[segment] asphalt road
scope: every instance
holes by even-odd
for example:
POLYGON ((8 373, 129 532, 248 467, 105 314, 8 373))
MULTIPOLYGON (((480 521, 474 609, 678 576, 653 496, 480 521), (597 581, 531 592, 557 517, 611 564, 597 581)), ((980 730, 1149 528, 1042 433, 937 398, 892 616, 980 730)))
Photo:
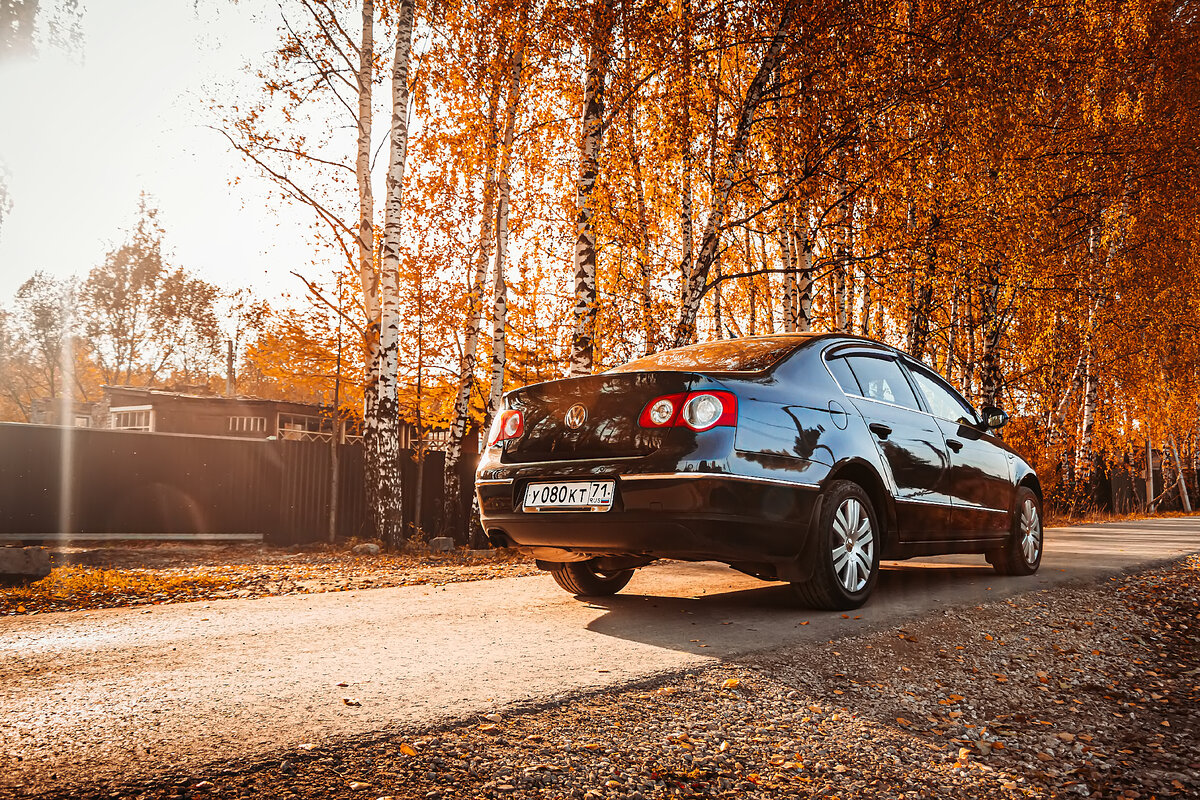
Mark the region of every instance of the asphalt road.
POLYGON ((860 634, 963 606, 1039 589, 1089 582, 1200 550, 1200 517, 1049 529, 1043 567, 1036 577, 999 577, 977 557, 950 557, 886 565, 872 602, 850 616, 796 609, 787 586, 763 583, 719 565, 664 564, 640 570, 622 594, 596 602, 582 603, 563 592, 546 576, 326 594, 16 617, 0 620, 0 791, 45 789, 75 780, 196 769, 202 764, 230 758, 262 756, 325 740, 421 726, 652 677, 753 651, 860 634))

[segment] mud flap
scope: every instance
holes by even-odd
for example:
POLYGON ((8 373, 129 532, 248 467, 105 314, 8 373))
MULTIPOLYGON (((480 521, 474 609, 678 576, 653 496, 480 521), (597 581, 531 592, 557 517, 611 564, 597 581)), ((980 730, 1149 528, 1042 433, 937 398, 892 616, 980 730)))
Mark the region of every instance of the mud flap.
POLYGON ((816 550, 818 537, 814 535, 818 525, 825 497, 823 491, 817 497, 813 505, 812 514, 807 528, 804 532, 804 540, 799 552, 795 558, 777 563, 777 573, 780 580, 792 583, 804 583, 812 578, 817 563, 816 550))

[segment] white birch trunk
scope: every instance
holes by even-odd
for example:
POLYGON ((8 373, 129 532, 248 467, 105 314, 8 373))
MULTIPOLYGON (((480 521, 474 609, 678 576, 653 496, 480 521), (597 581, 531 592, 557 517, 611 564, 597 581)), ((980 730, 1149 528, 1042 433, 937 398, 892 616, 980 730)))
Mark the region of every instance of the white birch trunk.
POLYGON ((694 338, 696 331, 696 320, 707 284, 709 270, 717 254, 720 230, 723 226, 735 174, 745 151, 754 119, 772 75, 778 66, 795 7, 789 3, 783 8, 776 31, 755 76, 747 88, 734 138, 719 180, 714 187, 713 205, 706 223, 700 250, 694 267, 688 277, 687 290, 675 332, 675 346, 686 344, 694 338))
POLYGON ((360 284, 364 300, 364 309, 368 319, 375 320, 379 314, 378 279, 374 259, 374 202, 371 178, 372 118, 374 50, 373 40, 374 0, 363 0, 359 71, 357 75, 358 105, 357 119, 358 127, 356 169, 359 199, 358 254, 358 265, 360 284))
MULTIPOLYGON (((461 498, 461 486, 458 471, 461 461, 463 440, 469 420, 470 401, 482 322, 482 294, 494 233, 496 166, 498 143, 495 127, 499 101, 499 84, 497 81, 489 98, 487 125, 488 136, 485 148, 485 173, 482 191, 482 203, 478 241, 478 250, 468 284, 466 326, 464 345, 459 367, 459 381, 447 446, 445 463, 442 534, 458 541, 463 539, 463 527, 460 520, 461 498)), ((483 437, 488 429, 482 428, 479 434, 479 449, 486 446, 483 437)))
POLYGON ((713 290, 713 308, 714 338, 718 340, 724 338, 721 301, 721 286, 720 282, 721 274, 721 263, 719 256, 714 260, 713 271, 715 282, 713 290))
POLYGON ((375 360, 377 413, 374 419, 365 421, 365 440, 376 474, 368 479, 375 489, 374 517, 376 534, 391 550, 400 547, 403 538, 402 517, 402 489, 400 477, 400 426, 398 396, 398 351, 401 320, 399 305, 399 264, 402 233, 403 183, 408 141, 409 72, 414 16, 414 0, 401 0, 397 17, 397 37, 392 76, 392 113, 390 133, 390 147, 380 279, 380 341, 375 360))
MULTIPOLYGON (((359 53, 359 68, 356 77, 358 96, 357 121, 357 147, 355 168, 359 201, 359 213, 357 243, 359 280, 365 314, 368 321, 365 344, 367 371, 364 396, 364 425, 371 426, 378 417, 377 388, 379 384, 379 363, 378 355, 380 322, 379 277, 375 264, 374 241, 374 203, 371 172, 374 48, 373 40, 374 0, 364 0, 362 11, 362 29, 359 53)), ((380 467, 375 461, 375 451, 368 447, 364 452, 365 459, 367 499, 369 508, 378 508, 376 489, 380 467)))
POLYGON ((506 332, 507 298, 506 270, 509 234, 510 180, 514 131, 521 90, 521 77, 524 60, 524 40, 513 54, 505 113, 505 124, 501 148, 496 223, 496 249, 494 265, 494 296, 491 377, 488 399, 485 409, 484 430, 490 429, 490 422, 499 409, 502 400, 506 362, 506 332))
POLYGON ((836 252, 836 261, 833 271, 833 276, 835 304, 835 329, 840 332, 846 332, 848 323, 848 308, 846 251, 844 246, 839 246, 836 252))
POLYGON ((597 312, 596 243, 593 217, 595 212, 592 196, 599 170, 599 156, 604 130, 604 95, 610 56, 615 0, 603 0, 598 7, 592 28, 583 101, 576 203, 576 224, 577 236, 574 254, 574 326, 568 376, 591 374, 593 367, 597 312))
POLYGON ((680 208, 681 252, 680 268, 681 272, 680 301, 685 302, 690 283, 694 250, 694 227, 692 130, 690 108, 692 96, 692 60, 693 34, 691 0, 682 0, 681 4, 683 86, 681 149, 683 165, 680 208))
POLYGON ((796 304, 796 321, 795 330, 799 332, 809 332, 812 328, 813 280, 813 255, 811 239, 808 234, 807 219, 807 213, 803 228, 796 231, 795 236, 798 240, 798 246, 793 249, 799 250, 799 263, 797 271, 796 304))
POLYGON ((779 240, 780 252, 780 267, 783 271, 783 327, 785 333, 792 333, 797 330, 796 321, 798 304, 797 299, 797 286, 796 263, 792 241, 792 234, 789 223, 785 214, 784 220, 781 224, 779 240))
POLYGON ((650 289, 651 285, 651 274, 649 230, 644 184, 634 105, 630 103, 627 114, 629 130, 631 161, 633 172, 639 235, 639 254, 640 298, 644 344, 644 355, 650 355, 657 350, 657 339, 653 317, 650 289))
POLYGON ((1076 454, 1075 474, 1079 485, 1076 489, 1077 494, 1082 490, 1090 500, 1092 493, 1092 477, 1094 469, 1093 445, 1098 388, 1098 383, 1093 360, 1093 354, 1090 347, 1085 356, 1084 381, 1085 390, 1082 403, 1080 439, 1076 454))
POLYGON ((1185 477, 1183 464, 1180 458, 1175 438, 1173 435, 1169 440, 1171 446, 1173 459, 1177 469, 1177 484, 1179 488, 1184 509, 1185 512, 1191 514, 1192 508, 1185 477))

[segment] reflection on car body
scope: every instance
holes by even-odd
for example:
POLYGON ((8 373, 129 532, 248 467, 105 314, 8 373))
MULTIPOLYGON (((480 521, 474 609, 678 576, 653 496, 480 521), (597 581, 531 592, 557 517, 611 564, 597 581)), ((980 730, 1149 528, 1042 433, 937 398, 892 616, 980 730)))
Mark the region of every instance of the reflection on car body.
POLYGON ((528 551, 565 589, 580 595, 608 594, 623 588, 635 569, 659 558, 721 561, 752 575, 791 583, 802 600, 820 608, 853 608, 864 603, 876 581, 880 559, 949 553, 983 553, 999 572, 1029 575, 1039 567, 1042 548, 1041 487, 1032 468, 993 433, 1008 419, 998 408, 977 411, 932 369, 895 348, 866 339, 838 334, 786 334, 726 340, 670 350, 633 361, 605 373, 538 384, 511 391, 494 422, 476 479, 482 521, 492 543, 528 551), (530 486, 537 485, 537 503, 528 502, 530 486))

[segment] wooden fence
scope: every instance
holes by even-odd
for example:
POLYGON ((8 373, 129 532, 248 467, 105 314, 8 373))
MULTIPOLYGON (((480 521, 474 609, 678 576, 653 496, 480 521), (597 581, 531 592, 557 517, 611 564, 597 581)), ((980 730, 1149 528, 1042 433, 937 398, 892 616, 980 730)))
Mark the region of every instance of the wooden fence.
MULTIPOLYGON (((331 489, 331 445, 327 442, 257 440, 0 423, 0 533, 35 539, 40 535, 71 534, 258 534, 272 544, 288 545, 320 541, 328 538, 331 489)), ((339 444, 338 538, 369 537, 361 443, 339 444)), ((432 536, 439 530, 442 510, 444 454, 431 450, 424 459, 419 526, 432 536)), ((411 524, 416 513, 417 464, 409 451, 400 455, 405 518, 411 524)), ((462 466, 463 486, 472 486, 473 461, 467 457, 462 466)), ((470 491, 464 492, 464 510, 470 502, 470 491)))

